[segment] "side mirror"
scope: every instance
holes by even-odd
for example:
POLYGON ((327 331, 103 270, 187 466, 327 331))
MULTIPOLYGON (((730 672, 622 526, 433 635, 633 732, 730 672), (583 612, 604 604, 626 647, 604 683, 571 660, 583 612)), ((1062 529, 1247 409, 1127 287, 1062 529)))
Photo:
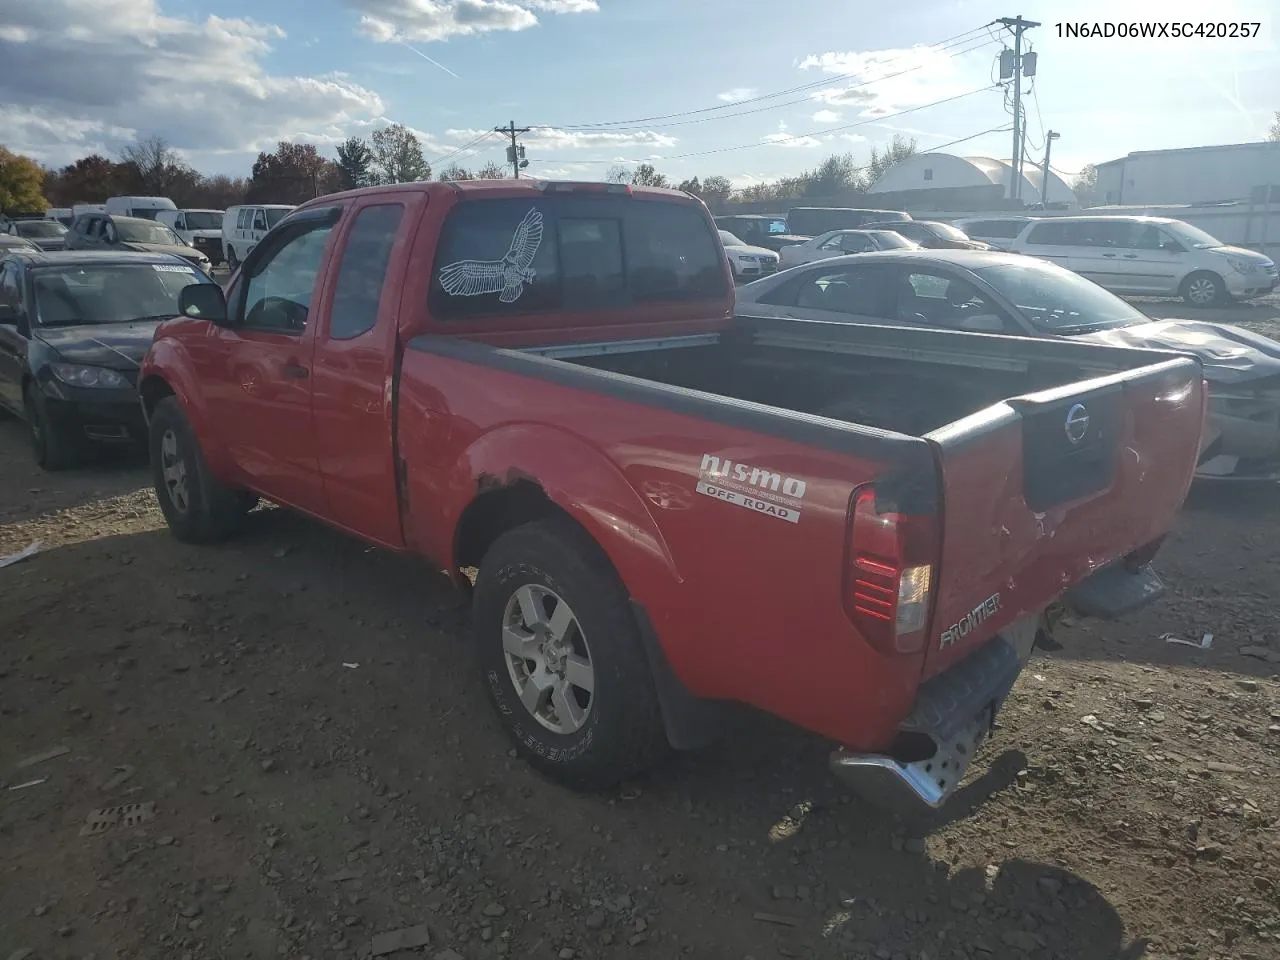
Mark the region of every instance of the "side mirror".
POLYGON ((1161 245, 1161 249, 1168 252, 1185 252, 1183 247, 1177 240, 1165 240, 1161 245))
POLYGON ((179 297, 179 311, 184 316, 195 319, 202 319, 219 326, 224 326, 228 324, 227 306, 224 291, 217 283, 195 283, 182 288, 179 297))

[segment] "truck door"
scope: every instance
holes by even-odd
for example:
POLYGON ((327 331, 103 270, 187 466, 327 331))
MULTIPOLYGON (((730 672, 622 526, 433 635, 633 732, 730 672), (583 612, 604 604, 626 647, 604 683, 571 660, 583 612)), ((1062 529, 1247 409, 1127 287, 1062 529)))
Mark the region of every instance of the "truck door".
POLYGON ((313 403, 317 456, 327 501, 326 517, 360 536, 395 548, 403 545, 395 464, 394 425, 394 379, 396 370, 397 320, 411 230, 426 194, 407 194, 372 197, 349 218, 329 273, 333 279, 314 354, 313 403))
POLYGON ((323 513, 324 495, 316 458, 315 433, 311 412, 312 362, 316 324, 313 316, 320 314, 329 239, 342 208, 319 208, 295 219, 247 258, 227 297, 231 326, 217 329, 219 347, 197 373, 219 419, 235 426, 226 432, 228 453, 251 487, 268 498, 308 512, 323 513))

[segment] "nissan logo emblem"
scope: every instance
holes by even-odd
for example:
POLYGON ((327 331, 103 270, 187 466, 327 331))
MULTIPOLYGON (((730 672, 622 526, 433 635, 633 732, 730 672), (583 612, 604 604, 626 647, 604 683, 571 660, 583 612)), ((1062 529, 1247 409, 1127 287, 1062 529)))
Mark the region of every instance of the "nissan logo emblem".
POLYGON ((1083 404, 1076 403, 1067 412, 1064 427, 1066 435, 1071 444, 1075 445, 1081 442, 1087 434, 1090 418, 1086 408, 1083 404))

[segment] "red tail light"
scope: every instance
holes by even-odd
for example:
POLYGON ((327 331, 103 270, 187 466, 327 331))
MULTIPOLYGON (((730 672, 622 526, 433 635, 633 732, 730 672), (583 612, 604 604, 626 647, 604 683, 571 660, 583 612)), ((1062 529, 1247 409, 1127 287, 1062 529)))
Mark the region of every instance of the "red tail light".
POLYGON ((924 646, 935 581, 938 532, 937 517, 877 512, 875 490, 867 486, 855 493, 850 524, 850 546, 845 601, 849 615, 866 639, 883 652, 905 654, 919 652, 924 646))

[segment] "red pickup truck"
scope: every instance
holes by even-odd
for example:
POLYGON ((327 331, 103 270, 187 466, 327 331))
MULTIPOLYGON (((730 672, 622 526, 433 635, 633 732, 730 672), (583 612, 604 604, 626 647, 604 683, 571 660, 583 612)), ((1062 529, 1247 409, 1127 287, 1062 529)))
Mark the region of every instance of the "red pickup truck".
POLYGON ((605 786, 654 765, 667 751, 704 743, 724 701, 751 704, 837 742, 832 763, 870 794, 889 787, 937 806, 950 795, 1059 600, 1086 615, 1119 616, 1163 590, 1149 564, 1189 490, 1206 404, 1199 361, 1173 354, 991 335, 735 316, 731 273, 707 210, 694 198, 672 190, 522 181, 398 184, 323 197, 299 207, 265 237, 226 286, 187 286, 178 316, 160 326, 142 366, 138 391, 148 420, 156 493, 174 535, 191 543, 228 537, 259 496, 314 517, 373 544, 429 558, 473 596, 475 647, 490 698, 519 751, 535 766, 576 787, 605 786))

